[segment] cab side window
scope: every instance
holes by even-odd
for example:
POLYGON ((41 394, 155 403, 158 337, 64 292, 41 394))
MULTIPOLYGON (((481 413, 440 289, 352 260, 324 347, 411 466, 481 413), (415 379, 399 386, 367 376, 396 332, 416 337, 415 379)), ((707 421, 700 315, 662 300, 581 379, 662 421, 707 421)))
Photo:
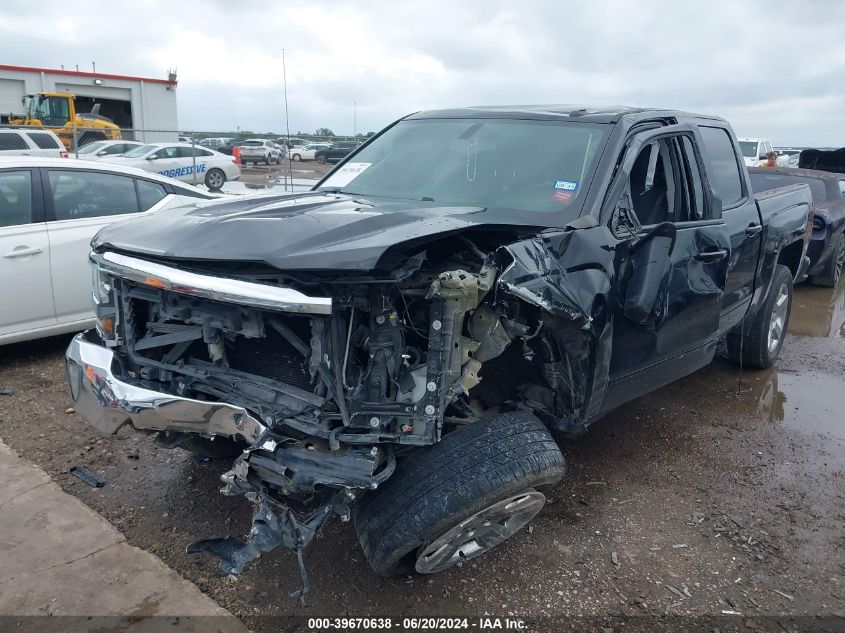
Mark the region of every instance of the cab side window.
POLYGON ((692 139, 684 134, 660 139, 649 144, 640 151, 632 168, 629 181, 631 200, 635 214, 643 226, 665 223, 683 223, 707 218, 709 214, 707 199, 704 192, 700 169, 692 139))
POLYGON ((669 151, 669 143, 665 140, 659 140, 644 147, 639 153, 631 171, 629 183, 633 209, 642 225, 650 225, 674 220, 675 206, 675 178, 669 151))
POLYGON ((845 180, 840 180, 838 181, 839 189, 840 193, 843 199, 845 199, 845 180))
POLYGON ((32 196, 31 173, 28 169, 23 171, 12 171, 0 172, 0 227, 4 227, 30 224, 32 220, 32 196))
POLYGON ((711 185, 715 194, 721 199, 722 209, 735 206, 744 198, 743 181, 732 139, 724 128, 705 126, 700 126, 700 131, 704 148, 709 157, 711 170, 708 174, 711 178, 711 185))
POLYGON ((125 214, 139 212, 138 198, 136 194, 134 180, 130 177, 99 172, 49 170, 49 176, 55 219, 59 221, 125 214))

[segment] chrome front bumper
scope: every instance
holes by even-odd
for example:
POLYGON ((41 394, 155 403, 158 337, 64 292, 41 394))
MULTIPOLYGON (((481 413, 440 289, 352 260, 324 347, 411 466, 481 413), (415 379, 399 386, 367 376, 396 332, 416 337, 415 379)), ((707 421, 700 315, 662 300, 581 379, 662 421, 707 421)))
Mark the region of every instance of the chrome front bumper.
POLYGON ((106 434, 115 434, 123 425, 130 424, 137 429, 194 433, 208 436, 239 437, 251 445, 262 435, 266 427, 243 408, 224 403, 199 401, 145 388, 138 381, 123 375, 112 351, 99 344, 96 333, 89 331, 73 338, 66 353, 69 390, 77 412, 94 427, 106 434))

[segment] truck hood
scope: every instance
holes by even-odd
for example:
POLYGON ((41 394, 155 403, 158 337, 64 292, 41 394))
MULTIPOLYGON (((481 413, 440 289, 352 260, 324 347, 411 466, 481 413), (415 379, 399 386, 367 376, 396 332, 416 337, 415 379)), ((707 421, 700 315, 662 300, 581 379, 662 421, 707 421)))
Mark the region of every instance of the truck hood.
POLYGON ((111 249, 142 255, 188 260, 259 262, 281 270, 344 270, 369 271, 377 269, 380 259, 391 246, 415 242, 423 243, 432 237, 484 225, 518 228, 530 233, 546 227, 550 215, 471 207, 441 206, 435 203, 362 198, 339 194, 311 192, 302 195, 264 196, 220 200, 197 206, 174 208, 107 226, 98 233, 91 245, 97 250, 111 249))

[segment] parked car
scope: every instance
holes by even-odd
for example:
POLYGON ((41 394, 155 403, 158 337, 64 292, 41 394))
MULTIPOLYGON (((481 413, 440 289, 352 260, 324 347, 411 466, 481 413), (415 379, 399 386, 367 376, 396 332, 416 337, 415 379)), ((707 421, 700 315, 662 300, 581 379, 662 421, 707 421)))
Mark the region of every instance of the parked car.
POLYGON ((331 144, 325 143, 314 143, 300 147, 296 147, 289 150, 290 159, 295 162, 310 160, 315 160, 315 152, 320 149, 329 148, 331 144))
POLYGON ((239 180, 241 170, 231 157, 207 148, 194 146, 183 143, 155 143, 140 146, 120 156, 106 158, 111 162, 121 165, 134 167, 193 184, 203 183, 212 191, 218 191, 228 180, 239 180))
POLYGON ((68 158, 68 152, 56 134, 50 130, 26 128, 2 128, 0 132, 0 157, 7 156, 40 156, 62 158, 68 158))
POLYGON ((801 149, 783 148, 774 148, 778 156, 777 162, 779 167, 798 167, 800 153, 801 149))
POLYGON ((768 159, 768 154, 773 151, 771 143, 767 140, 754 138, 740 138, 739 143, 742 153, 744 162, 747 167, 753 167, 764 166, 768 159))
POLYGON ((233 155, 233 151, 235 147, 241 147, 247 140, 231 140, 229 143, 222 147, 217 148, 216 152, 217 151, 226 155, 231 156, 233 155))
POLYGON ((278 545, 304 549, 332 514, 354 521, 363 553, 378 574, 438 572, 486 552, 519 531, 544 507, 546 491, 564 476, 564 459, 550 432, 575 438, 609 410, 707 365, 724 337, 731 357, 758 368, 774 364, 786 334, 794 280, 804 275, 811 200, 806 184, 754 195, 736 138, 725 120, 673 111, 615 108, 590 110, 540 106, 420 112, 398 121, 331 171, 310 193, 203 205, 197 210, 173 209, 158 215, 155 223, 132 221, 103 229, 91 245, 99 327, 74 339, 67 352, 70 391, 76 410, 99 430, 112 434, 126 424, 159 433, 160 445, 236 458, 223 479, 228 494, 246 493, 257 504, 248 541, 213 537, 188 548, 220 557, 224 573, 238 575, 254 558, 278 545), (98 401, 96 384, 105 379, 114 394, 98 401))
POLYGON ((98 141, 90 143, 80 148, 78 152, 78 158, 88 160, 99 160, 122 155, 131 150, 144 145, 144 143, 136 141, 128 141, 121 140, 117 141, 98 141))
POLYGON ((301 138, 291 137, 287 138, 283 137, 278 137, 275 141, 278 146, 282 148, 286 146, 291 149, 304 146, 310 143, 310 141, 301 138))
POLYGON ((816 285, 834 287, 838 284, 845 259, 845 175, 806 169, 780 168, 776 169, 758 168, 749 169, 752 187, 755 193, 795 184, 809 184, 813 199, 813 209, 812 232, 807 252, 810 259, 810 266, 808 270, 810 282, 816 285))
POLYGON ((336 162, 344 158, 360 144, 355 141, 341 141, 333 143, 328 147, 316 150, 314 158, 318 164, 325 164, 331 162, 336 162))
POLYGON ((148 220, 149 214, 165 208, 210 199, 211 195, 196 188, 147 172, 127 167, 118 167, 104 162, 74 161, 45 157, 1 157, 0 162, 0 287, 6 289, 0 311, 0 345, 89 328, 95 323, 91 302, 90 264, 88 260, 91 238, 103 226, 132 215, 148 220))
POLYGON ((282 159, 282 150, 272 141, 264 139, 248 139, 240 143, 240 156, 241 164, 247 164, 251 162, 256 165, 260 162, 266 165, 275 164, 280 164, 282 159))
POLYGON ((199 141, 199 145, 203 146, 208 148, 217 150, 221 148, 229 145, 234 139, 230 137, 211 137, 199 141))

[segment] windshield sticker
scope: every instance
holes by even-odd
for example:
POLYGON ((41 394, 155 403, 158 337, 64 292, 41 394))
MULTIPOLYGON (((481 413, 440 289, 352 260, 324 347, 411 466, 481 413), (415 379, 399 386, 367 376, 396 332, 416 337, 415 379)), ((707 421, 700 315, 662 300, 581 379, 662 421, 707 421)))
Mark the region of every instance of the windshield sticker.
POLYGON ((577 190, 578 186, 578 182, 567 181, 563 180, 559 180, 554 183, 554 190, 568 191, 573 192, 577 190))
POLYGON ((328 186, 337 187, 342 187, 347 185, 371 165, 373 163, 347 163, 337 171, 327 180, 320 186, 324 187, 328 186))
POLYGON ((553 195, 554 200, 564 204, 569 204, 574 197, 574 193, 571 191, 556 190, 553 195))

